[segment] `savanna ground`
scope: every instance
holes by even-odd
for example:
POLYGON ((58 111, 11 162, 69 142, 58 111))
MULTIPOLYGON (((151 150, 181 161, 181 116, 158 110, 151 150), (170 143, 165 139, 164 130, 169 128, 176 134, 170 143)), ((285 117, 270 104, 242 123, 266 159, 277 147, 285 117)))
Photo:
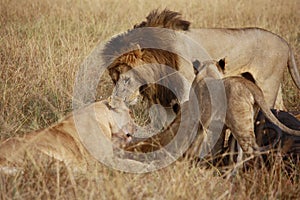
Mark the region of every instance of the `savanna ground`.
MULTIPOLYGON (((72 110, 72 97, 75 77, 80 65, 98 43, 106 41, 112 36, 128 29, 145 18, 149 11, 156 8, 167 8, 181 12, 185 18, 191 21, 194 28, 207 27, 244 27, 255 26, 267 29, 281 36, 291 45, 296 58, 296 62, 300 67, 300 12, 300 4, 298 0, 254 0, 250 1, 228 0, 213 0, 209 1, 199 0, 186 1, 174 0, 161 1, 157 0, 148 1, 74 0, 63 1, 57 0, 33 0, 29 1, 21 0, 0 0, 0 139, 23 134, 32 130, 48 126, 72 110)), ((294 199, 300 196, 299 166, 293 166, 289 175, 282 165, 279 158, 270 170, 262 169, 251 169, 238 175, 234 180, 227 180, 220 177, 217 170, 192 167, 186 162, 177 162, 161 170, 146 174, 128 174, 110 169, 100 164, 95 165, 95 169, 83 174, 74 174, 66 169, 63 164, 53 161, 29 161, 24 172, 13 176, 0 174, 0 199, 31 199, 35 198, 68 199, 74 198, 83 199, 294 199)), ((288 110, 300 110, 299 92, 293 84, 287 72, 284 78, 284 101, 288 110)), ((106 75, 102 80, 98 99, 108 97, 112 89, 112 84, 106 75)))

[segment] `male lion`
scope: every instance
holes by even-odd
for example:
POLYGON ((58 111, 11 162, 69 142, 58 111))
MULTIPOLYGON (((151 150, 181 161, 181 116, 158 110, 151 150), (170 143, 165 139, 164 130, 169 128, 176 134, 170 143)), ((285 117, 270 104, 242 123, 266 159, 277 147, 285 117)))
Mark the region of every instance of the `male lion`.
MULTIPOLYGON (((92 161, 96 161, 95 156, 101 160, 110 159, 113 155, 113 147, 123 147, 131 138, 130 133, 134 132, 135 125, 131 119, 129 111, 123 101, 115 99, 110 101, 106 100, 94 103, 73 112, 57 123, 47 128, 31 132, 24 135, 24 137, 18 137, 10 138, 2 142, 0 146, 0 163, 1 169, 10 169, 5 166, 20 166, 24 161, 25 155, 35 158, 39 155, 46 155, 64 162, 66 166, 75 171, 79 170, 84 171, 92 161), (100 155, 91 155, 91 150, 95 150, 96 154, 100 152, 100 155)), ((121 158, 118 162, 122 162, 121 158)))
MULTIPOLYGON (((154 33, 158 30, 154 30, 153 34, 149 34, 147 37, 153 36, 153 38, 143 41, 142 37, 144 33, 143 31, 139 32, 134 30, 133 32, 129 31, 128 33, 117 36, 107 43, 102 56, 103 56, 108 66, 109 73, 114 83, 117 84, 123 74, 128 74, 120 82, 130 81, 131 77, 135 75, 135 80, 138 81, 139 85, 136 89, 140 91, 141 94, 153 103, 157 103, 167 107, 171 105, 173 100, 178 98, 183 101, 187 100, 188 92, 190 87, 191 81, 194 77, 193 71, 192 67, 187 69, 183 66, 188 65, 187 61, 172 52, 159 49, 145 48, 141 48, 139 44, 148 45, 148 41, 155 41, 166 48, 173 48, 170 42, 162 41, 161 35, 169 36, 169 32, 160 32, 160 34, 154 33), (130 40, 130 44, 126 42, 130 40), (119 57, 115 56, 121 54, 119 57)), ((127 97, 127 93, 122 92, 122 89, 117 87, 115 90, 117 97, 127 97)), ((147 30, 147 32, 152 32, 152 30, 147 30)))
MULTIPOLYGON (((106 45, 102 57, 112 59, 106 62, 111 77, 115 83, 119 80, 120 74, 124 73, 133 68, 145 63, 159 63, 169 66, 186 74, 185 78, 191 83, 194 77, 191 75, 192 67, 191 63, 194 59, 195 53, 199 53, 199 49, 195 49, 191 43, 192 40, 199 43, 207 52, 212 58, 217 60, 226 56, 228 64, 224 73, 224 77, 239 75, 248 77, 252 77, 256 84, 262 89, 268 106, 273 108, 276 100, 276 107, 282 108, 283 104, 281 95, 281 83, 284 71, 287 66, 296 85, 300 90, 300 78, 292 50, 286 41, 277 35, 265 30, 258 28, 245 28, 237 29, 223 28, 189 29, 190 22, 182 19, 179 13, 165 9, 161 12, 154 10, 147 16, 147 20, 135 25, 134 29, 113 38, 106 45), (119 50, 131 46, 131 43, 138 44, 143 44, 148 43, 142 40, 144 39, 153 44, 151 48, 142 48, 141 51, 148 55, 143 58, 136 57, 126 58, 127 54, 119 50), (143 33, 137 30, 147 27, 160 27, 174 30, 184 34, 191 39, 184 42, 181 36, 174 39, 174 33, 167 33, 156 31, 143 33), (160 49, 154 49, 154 46, 163 47, 167 46, 170 48, 160 49), (184 59, 179 55, 186 55, 184 59)), ((169 105, 174 96, 168 94, 160 87, 156 85, 154 88, 147 91, 147 95, 142 94, 157 104, 157 99, 164 105, 169 105), (165 93, 167 98, 162 97, 165 93)), ((143 76, 149 76, 147 73, 143 76)))

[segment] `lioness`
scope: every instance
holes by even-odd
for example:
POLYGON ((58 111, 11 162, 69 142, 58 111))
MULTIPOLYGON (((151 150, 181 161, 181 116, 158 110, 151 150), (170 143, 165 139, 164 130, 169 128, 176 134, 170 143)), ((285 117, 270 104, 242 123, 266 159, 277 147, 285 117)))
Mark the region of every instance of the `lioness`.
POLYGON ((73 170, 85 170, 91 160, 96 162, 95 155, 91 155, 91 150, 98 152, 97 148, 102 150, 99 156, 111 158, 113 153, 113 146, 121 147, 131 139, 130 133, 134 132, 135 126, 130 116, 129 110, 123 101, 115 99, 113 100, 106 100, 94 103, 71 113, 59 122, 47 128, 31 132, 24 135, 24 137, 18 137, 10 138, 2 142, 0 146, 0 167, 10 165, 17 166, 22 164, 24 160, 25 154, 35 157, 35 155, 44 154, 64 162, 65 164, 73 170), (110 144, 112 140, 114 145, 110 144), (96 146, 101 144, 104 146, 96 146), (103 140, 104 142, 98 141, 103 140))
MULTIPOLYGON (((285 40, 278 36, 268 31, 258 28, 227 29, 223 28, 199 29, 189 29, 190 22, 182 19, 179 13, 165 9, 161 12, 154 10, 147 16, 147 20, 135 25, 134 29, 113 38, 107 43, 102 55, 105 58, 111 58, 105 60, 111 77, 116 84, 121 74, 140 65, 150 63, 160 63, 171 67, 184 73, 186 78, 191 84, 194 78, 192 75, 193 68, 191 63, 194 59, 195 53, 199 53, 199 49, 195 49, 192 44, 194 40, 207 51, 208 55, 217 60, 226 56, 228 64, 224 73, 224 77, 238 75, 247 76, 251 76, 257 85, 262 89, 268 106, 273 108, 276 100, 276 108, 283 108, 281 93, 281 89, 280 84, 282 80, 284 71, 287 66, 297 87, 300 89, 300 78, 292 50, 285 40), (174 33, 167 33, 156 31, 148 31, 144 32, 134 31, 146 27, 160 27, 183 32, 192 39, 186 41, 178 36, 174 39, 174 33), (131 47, 131 43, 144 44, 143 46, 151 46, 150 48, 142 48, 143 57, 138 56, 132 56, 128 59, 128 51, 120 51, 122 49, 131 47), (163 49, 156 49, 166 46, 170 47, 163 49), (184 60, 180 55, 185 55, 184 60), (147 43, 148 40, 152 45, 152 46, 147 43), (146 38, 146 43, 143 39, 146 38)), ((160 103, 167 106, 175 96, 169 95, 159 86, 151 86, 152 88, 147 91, 147 95, 142 94, 155 103, 160 103), (166 94, 168 98, 164 98, 162 94, 166 94), (153 96, 157 98, 150 98, 153 96)), ((144 78, 148 76, 148 74, 144 74, 144 78)))

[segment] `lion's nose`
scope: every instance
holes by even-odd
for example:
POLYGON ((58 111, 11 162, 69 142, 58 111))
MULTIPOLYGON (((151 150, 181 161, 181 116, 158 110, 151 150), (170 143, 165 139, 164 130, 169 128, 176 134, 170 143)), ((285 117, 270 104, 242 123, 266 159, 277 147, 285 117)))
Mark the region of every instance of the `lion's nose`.
POLYGON ((133 138, 131 133, 126 133, 126 142, 129 143, 131 142, 133 138))
POLYGON ((126 137, 132 137, 132 134, 130 133, 126 133, 126 137))

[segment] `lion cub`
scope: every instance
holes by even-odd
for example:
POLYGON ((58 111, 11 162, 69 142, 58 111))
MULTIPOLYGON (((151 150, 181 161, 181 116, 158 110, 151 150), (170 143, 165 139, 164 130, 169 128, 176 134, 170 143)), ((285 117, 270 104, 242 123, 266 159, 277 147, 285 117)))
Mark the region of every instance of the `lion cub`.
MULTIPOLYGON (((193 88, 196 94, 199 103, 200 121, 204 130, 210 130, 210 125, 216 120, 220 120, 231 132, 244 152, 247 153, 252 154, 256 151, 262 150, 256 143, 254 131, 254 120, 259 108, 260 108, 267 118, 281 129, 290 134, 295 135, 300 135, 300 131, 293 130, 280 123, 276 117, 272 113, 266 103, 262 90, 254 83, 243 77, 228 77, 220 79, 218 77, 214 77, 214 72, 217 70, 221 72, 225 67, 225 60, 220 60, 216 66, 212 65, 202 66, 199 69, 199 65, 194 65, 196 77, 193 83, 193 88), (211 93, 216 92, 209 89, 209 85, 218 85, 224 88, 224 92, 223 99, 220 95, 216 95, 220 99, 211 99, 211 93), (213 112, 212 102, 215 101, 216 109, 218 111, 213 112), (222 119, 220 110, 224 110, 226 114, 222 119), (220 105, 224 106, 225 108, 220 107, 220 105), (223 102, 225 99, 226 103, 223 102)), ((211 132, 207 133, 207 137, 212 137, 216 133, 211 132)))
POLYGON ((121 147, 130 141, 132 131, 134 133, 135 125, 131 118, 129 110, 123 101, 115 99, 113 100, 106 100, 93 103, 85 107, 71 113, 59 122, 47 128, 31 132, 26 134, 22 137, 16 137, 10 138, 1 143, 0 148, 0 164, 1 168, 8 166, 20 166, 24 161, 25 155, 38 159, 37 155, 46 155, 64 162, 69 167, 74 170, 84 170, 87 166, 88 162, 96 159, 90 155, 91 151, 100 152, 101 156, 110 158, 113 153, 113 146, 121 147))

